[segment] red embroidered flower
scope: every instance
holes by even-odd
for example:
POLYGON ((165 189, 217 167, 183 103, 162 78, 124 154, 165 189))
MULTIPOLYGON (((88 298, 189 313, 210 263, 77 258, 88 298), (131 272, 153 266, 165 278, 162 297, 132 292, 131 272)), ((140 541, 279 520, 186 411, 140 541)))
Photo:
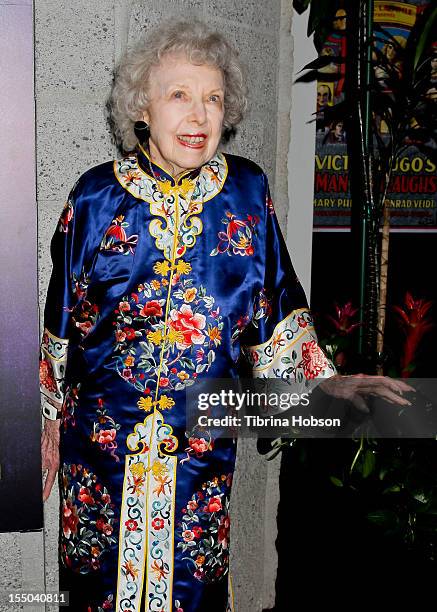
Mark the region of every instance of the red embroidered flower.
POLYGON ((206 508, 205 506, 205 511, 213 513, 214 512, 218 512, 222 507, 221 498, 216 496, 209 499, 206 508))
POLYGON ((110 495, 106 494, 102 494, 101 499, 101 501, 105 504, 107 504, 111 502, 111 500, 110 495))
POLYGON ((70 202, 67 202, 60 217, 59 224, 59 231, 66 233, 68 233, 68 226, 74 215, 74 211, 73 207, 70 202))
POLYGON ((45 387, 49 392, 55 393, 57 389, 52 366, 50 362, 45 359, 41 359, 39 366, 39 376, 41 385, 45 387))
POLYGON ((125 523, 126 528, 130 531, 136 531, 138 527, 138 522, 132 519, 127 520, 125 523))
POLYGON ((206 336, 199 331, 205 328, 206 324, 206 317, 199 313, 194 314, 189 304, 183 304, 179 310, 173 309, 170 313, 171 320, 169 323, 170 328, 174 330, 182 333, 183 341, 176 343, 177 347, 182 350, 195 344, 203 344, 206 336))
POLYGON ((198 506, 197 502, 194 500, 189 500, 187 504, 187 508, 194 511, 198 506))
POLYGON ((159 386, 162 387, 167 387, 169 384, 169 379, 165 377, 161 377, 159 381, 159 386))
POLYGON ((182 536, 185 542, 189 542, 193 540, 195 536, 192 530, 186 530, 182 532, 182 536))
POLYGON ((96 529, 99 531, 103 531, 103 528, 105 524, 105 520, 101 518, 96 520, 96 529))
POLYGON ((82 333, 87 334, 88 334, 93 325, 93 324, 91 321, 87 320, 88 321, 80 322, 76 322, 76 326, 82 333))
POLYGON ((197 453, 203 453, 209 450, 209 445, 207 441, 203 438, 198 438, 190 437, 189 440, 189 446, 197 453))
POLYGON ((126 327, 125 329, 124 327, 124 331, 128 340, 131 341, 135 339, 135 330, 131 328, 126 327))
POLYGON ((194 537, 198 539, 201 535, 203 531, 202 527, 198 526, 193 526, 192 531, 194 533, 194 537))
POLYGON ((225 550, 228 547, 230 527, 230 520, 228 515, 223 517, 222 516, 218 529, 218 541, 222 546, 225 550))
POLYGON ((116 437, 116 433, 117 433, 115 429, 111 429, 109 430, 103 430, 99 432, 98 431, 98 436, 97 441, 101 444, 108 444, 112 442, 116 437))
POLYGON ((123 223, 124 219, 124 216, 119 216, 111 222, 110 226, 107 230, 105 236, 112 236, 118 240, 124 242, 127 238, 126 233, 123 226, 128 225, 125 223, 123 223))
POLYGON ((122 312, 126 312, 130 311, 130 306, 129 302, 125 301, 123 301, 119 303, 119 310, 122 312))
POLYGON ((117 330, 115 334, 115 335, 117 342, 122 342, 126 339, 126 335, 125 332, 121 331, 122 330, 117 330))
POLYGON ((103 528, 103 533, 108 536, 112 534, 113 530, 113 527, 111 525, 107 524, 105 524, 103 528))
POLYGON ((79 501, 81 501, 81 502, 89 505, 93 505, 95 502, 93 498, 90 494, 89 489, 86 487, 81 487, 78 496, 79 501))
POLYGON ((238 319, 236 324, 239 330, 240 329, 241 330, 245 328, 249 321, 249 316, 247 315, 243 315, 238 319))
POLYGON ((155 530, 159 530, 163 528, 164 528, 165 524, 164 520, 162 519, 163 518, 157 517, 152 520, 152 526, 155 530))
POLYGON ((308 379, 314 379, 318 374, 324 370, 327 364, 327 359, 325 355, 318 345, 316 341, 314 340, 302 344, 302 360, 299 365, 303 368, 305 377, 308 379))
POLYGON ((154 300, 147 302, 144 306, 140 311, 140 315, 146 317, 161 317, 163 313, 162 308, 158 301, 154 300))
POLYGON ((126 368, 122 370, 122 377, 128 380, 132 378, 132 371, 130 368, 126 368))
POLYGON ((303 328, 307 327, 308 323, 307 322, 302 316, 298 316, 297 319, 297 320, 299 327, 303 328))
POLYGON ((62 520, 63 528, 63 532, 66 538, 70 538, 71 534, 77 534, 77 527, 79 520, 76 507, 70 500, 64 501, 63 500, 62 520))

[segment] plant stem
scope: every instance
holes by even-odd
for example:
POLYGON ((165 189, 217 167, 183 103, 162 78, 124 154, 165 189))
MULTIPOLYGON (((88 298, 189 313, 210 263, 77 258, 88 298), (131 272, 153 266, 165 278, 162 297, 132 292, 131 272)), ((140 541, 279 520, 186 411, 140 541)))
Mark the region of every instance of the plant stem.
POLYGON ((352 474, 352 472, 359 457, 363 449, 364 443, 364 436, 362 433, 361 437, 360 446, 354 458, 350 468, 349 474, 352 474))
MULTIPOLYGON (((378 355, 382 354, 384 346, 384 339, 386 312, 387 292, 388 261, 390 226, 390 210, 386 200, 384 203, 384 217, 382 235, 381 251, 380 274, 380 288, 378 314, 378 325, 377 348, 378 355)), ((378 362, 377 369, 377 375, 383 375, 383 364, 378 362)))

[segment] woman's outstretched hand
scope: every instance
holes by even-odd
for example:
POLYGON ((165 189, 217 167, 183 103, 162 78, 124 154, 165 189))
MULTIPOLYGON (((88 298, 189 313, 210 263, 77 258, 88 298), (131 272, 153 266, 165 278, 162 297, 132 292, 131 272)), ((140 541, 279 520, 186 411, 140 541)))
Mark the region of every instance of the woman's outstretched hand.
POLYGON ((50 495, 59 467, 59 461, 60 419, 54 420, 45 419, 44 428, 42 432, 41 441, 42 468, 43 472, 47 472, 43 490, 43 501, 45 502, 50 495))
POLYGON ((320 383, 319 387, 327 394, 340 399, 348 400, 360 411, 364 413, 369 413, 369 409, 364 398, 368 396, 374 396, 382 398, 388 402, 404 406, 411 405, 410 401, 403 397, 403 392, 414 391, 411 386, 402 381, 383 376, 376 376, 361 374, 347 376, 335 375, 320 383))

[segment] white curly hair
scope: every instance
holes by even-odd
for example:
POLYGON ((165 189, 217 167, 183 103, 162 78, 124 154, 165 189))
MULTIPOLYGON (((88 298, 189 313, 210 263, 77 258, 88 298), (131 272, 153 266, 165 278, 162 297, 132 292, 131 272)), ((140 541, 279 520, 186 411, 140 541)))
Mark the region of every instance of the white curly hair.
POLYGON ((109 102, 110 115, 113 132, 117 143, 123 151, 128 152, 134 150, 138 142, 134 129, 135 122, 142 119, 149 102, 148 93, 148 83, 151 67, 157 65, 166 54, 183 54, 191 62, 198 65, 205 64, 213 66, 222 71, 225 87, 223 134, 224 141, 235 132, 235 127, 243 118, 247 105, 246 89, 243 68, 236 51, 221 33, 209 29, 202 21, 189 21, 166 22, 145 37, 132 49, 125 53, 116 69, 114 82, 109 102))

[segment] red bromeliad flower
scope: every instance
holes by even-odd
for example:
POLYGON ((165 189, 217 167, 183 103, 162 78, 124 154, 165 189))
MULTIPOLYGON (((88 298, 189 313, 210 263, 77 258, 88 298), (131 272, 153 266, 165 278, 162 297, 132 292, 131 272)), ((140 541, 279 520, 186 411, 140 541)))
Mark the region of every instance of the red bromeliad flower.
POLYGON ((339 335, 348 335, 356 328, 360 326, 360 323, 354 322, 354 316, 358 313, 358 309, 353 307, 352 302, 347 302, 344 306, 340 306, 336 303, 334 303, 335 317, 328 315, 325 316, 332 324, 339 335))
POLYGON ((407 292, 405 298, 405 303, 404 307, 394 306, 393 309, 399 317, 399 325, 406 335, 403 354, 401 360, 401 376, 405 378, 409 377, 415 368, 413 361, 415 355, 419 344, 422 338, 434 325, 431 319, 427 314, 433 304, 433 301, 426 301, 422 299, 415 300, 411 294, 407 292))

